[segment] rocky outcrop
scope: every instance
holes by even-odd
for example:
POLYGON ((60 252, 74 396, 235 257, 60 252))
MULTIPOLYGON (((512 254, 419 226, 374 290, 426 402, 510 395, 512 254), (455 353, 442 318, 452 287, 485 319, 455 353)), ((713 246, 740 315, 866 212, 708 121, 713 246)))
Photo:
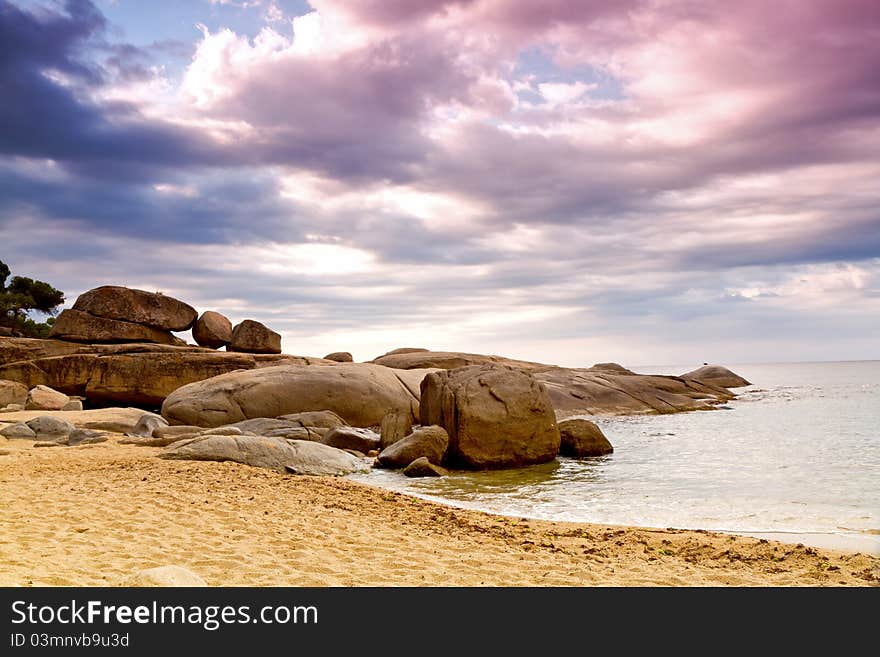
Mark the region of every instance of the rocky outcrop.
POLYGON ((281 354, 281 336, 259 322, 252 320, 244 320, 233 328, 230 342, 227 346, 227 351, 268 354, 281 354))
POLYGON ((342 450, 310 441, 289 441, 279 438, 245 435, 207 435, 179 441, 167 447, 158 457, 166 459, 214 461, 232 461, 252 466, 304 475, 339 476, 367 469, 363 461, 342 450))
POLYGON ((16 381, 0 379, 0 409, 1 409, 11 404, 25 406, 28 396, 28 387, 16 381))
POLYGON ((81 294, 73 305, 73 309, 93 316, 143 325, 166 331, 184 331, 191 328, 197 317, 197 312, 191 306, 169 296, 163 294, 119 286, 101 286, 81 294))
POLYGON ((589 457, 606 455, 613 452, 613 447, 601 430, 595 423, 585 419, 571 419, 558 422, 558 428, 561 436, 560 455, 576 457, 589 457))
POLYGON ((418 410, 418 396, 412 390, 418 390, 419 380, 430 371, 418 370, 402 372, 371 364, 340 363, 332 365, 314 365, 307 367, 276 366, 226 374, 181 387, 168 396, 162 406, 162 414, 171 424, 188 424, 208 427, 225 425, 251 418, 275 418, 287 414, 306 411, 329 410, 340 416, 348 425, 363 427, 378 426, 388 410, 409 411, 414 417, 418 410))
POLYGON ((434 352, 423 350, 404 349, 391 352, 375 359, 373 363, 397 369, 421 369, 430 368, 451 369, 474 365, 498 364, 511 366, 526 370, 541 369, 549 366, 538 363, 511 359, 499 356, 473 354, 461 352, 434 352))
POLYGON ((212 311, 205 311, 198 319, 193 326, 192 333, 193 338, 198 345, 208 348, 217 349, 224 347, 230 343, 232 339, 232 325, 229 319, 219 313, 212 311))
POLYGON ((534 372, 535 378, 543 383, 559 418, 582 414, 595 415, 611 415, 657 413, 671 413, 696 410, 708 410, 720 402, 731 399, 734 395, 725 389, 707 386, 701 383, 670 376, 625 374, 605 370, 557 368, 534 372))
POLYGON ((327 354, 324 358, 327 360, 338 362, 353 362, 353 357, 351 353, 347 352, 332 352, 334 353, 327 354))
POLYGON ((120 320, 97 317, 81 311, 68 309, 61 312, 53 325, 49 334, 51 338, 67 341, 86 343, 124 343, 139 342, 171 345, 178 344, 180 340, 169 332, 148 326, 120 320))
POLYGON ((421 457, 412 462, 403 469, 403 474, 408 477, 440 477, 448 475, 448 472, 443 468, 430 462, 429 458, 421 457))
POLYGON ((338 427, 328 431, 320 441, 323 444, 345 450, 354 450, 365 454, 370 451, 376 449, 380 446, 380 438, 376 433, 368 429, 352 427, 338 427))
MULTIPOLYGON (((722 379, 700 380, 686 377, 678 377, 637 374, 616 363, 599 363, 589 368, 567 368, 494 356, 453 352, 407 351, 399 354, 390 353, 377 359, 373 362, 400 369, 428 366, 447 369, 476 364, 496 364, 510 366, 530 373, 546 386, 558 418, 581 414, 604 415, 650 413, 669 413, 696 410, 707 410, 735 396, 728 390, 716 382, 722 379)), ((740 381, 739 377, 726 382, 740 381)))
POLYGON ((513 367, 497 365, 478 365, 426 375, 421 385, 421 424, 427 425, 435 424, 444 427, 449 435, 449 450, 447 458, 450 464, 476 469, 514 467, 540 463, 553 460, 559 451, 560 437, 551 400, 542 384, 531 375, 513 367))
POLYGON ((389 469, 403 468, 414 461, 423 457, 438 465, 444 461, 449 445, 449 437, 446 430, 439 426, 424 426, 414 430, 411 434, 387 447, 380 452, 377 458, 378 465, 389 469))
POLYGON ((724 388, 734 388, 748 386, 752 383, 728 369, 718 365, 707 365, 681 375, 681 378, 688 381, 695 381, 710 386, 714 386, 724 388))
POLYGON ((184 385, 236 370, 248 370, 277 364, 304 365, 329 362, 321 359, 282 355, 270 355, 221 352, 197 347, 179 347, 145 344, 115 345, 74 345, 60 341, 19 338, 0 339, 0 378, 20 382, 29 388, 39 385, 46 385, 66 394, 84 397, 93 403, 158 407, 171 392, 184 385))
POLYGON ((44 410, 48 411, 57 410, 63 410, 70 401, 69 396, 44 385, 37 385, 28 392, 27 398, 25 404, 25 410, 44 410))

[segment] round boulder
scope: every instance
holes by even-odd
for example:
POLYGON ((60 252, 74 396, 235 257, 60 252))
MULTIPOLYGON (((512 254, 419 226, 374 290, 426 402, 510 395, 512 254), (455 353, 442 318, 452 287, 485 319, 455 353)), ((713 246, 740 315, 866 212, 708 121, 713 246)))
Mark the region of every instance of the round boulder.
POLYGON ((421 381, 421 425, 437 424, 445 428, 449 436, 448 461, 452 464, 475 469, 516 467, 546 462, 554 459, 558 453, 561 441, 552 404, 545 387, 531 375, 509 366, 489 364, 470 366, 429 374, 421 381))
POLYGON ((445 476, 449 473, 445 469, 432 463, 425 457, 420 457, 412 462, 403 470, 403 474, 408 477, 438 477, 445 476))
POLYGON ((212 311, 205 311, 198 319, 193 327, 192 332, 193 338, 199 346, 215 349, 228 345, 232 339, 232 325, 229 319, 219 313, 212 311))
POLYGON ((601 430, 594 422, 584 419, 572 419, 559 422, 558 426, 561 437, 560 454, 575 457, 587 457, 607 455, 613 452, 613 447, 601 430))

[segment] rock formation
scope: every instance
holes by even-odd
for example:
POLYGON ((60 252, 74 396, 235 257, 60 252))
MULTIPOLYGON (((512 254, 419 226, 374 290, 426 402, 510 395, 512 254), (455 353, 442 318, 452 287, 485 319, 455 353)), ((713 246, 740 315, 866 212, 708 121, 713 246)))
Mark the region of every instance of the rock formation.
POLYGON ((227 351, 268 354, 281 354, 281 336, 259 322, 246 319, 233 328, 230 342, 227 346, 227 351))
POLYGON ((707 365, 687 373, 681 375, 681 378, 690 381, 695 381, 705 385, 726 388, 734 388, 748 386, 752 384, 750 382, 726 368, 716 365, 707 365))
POLYGON ((198 347, 178 347, 148 344, 112 345, 77 345, 64 341, 21 338, 2 338, 0 342, 0 378, 18 382, 29 388, 43 384, 66 394, 84 397, 95 403, 158 407, 168 395, 181 386, 232 371, 258 368, 283 363, 298 365, 329 362, 324 360, 285 355, 270 355, 221 352, 198 347))
POLYGON ((418 410, 418 387, 422 377, 431 370, 413 370, 405 372, 365 363, 340 363, 331 365, 313 365, 306 367, 282 365, 226 374, 178 388, 167 397, 162 407, 162 414, 171 424, 186 424, 210 427, 228 424, 251 418, 274 418, 295 412, 329 410, 341 416, 349 425, 363 427, 378 426, 389 409, 410 412, 414 417, 418 410))
POLYGON ((449 434, 449 452, 446 458, 451 465, 480 469, 524 466, 553 460, 559 452, 560 438, 551 401, 542 384, 530 374, 509 366, 489 364, 471 366, 429 374, 422 380, 420 412, 422 425, 441 425, 449 434))
POLYGON ((219 313, 212 311, 205 311, 198 319, 195 323, 192 330, 193 339, 200 346, 213 349, 218 349, 226 346, 232 341, 232 325, 229 319, 219 313))
POLYGON ((446 430, 439 426, 424 426, 417 429, 404 438, 383 449, 377 457, 377 461, 380 466, 393 469, 398 468, 404 468, 415 460, 423 457, 437 465, 443 463, 449 444, 449 437, 446 430))

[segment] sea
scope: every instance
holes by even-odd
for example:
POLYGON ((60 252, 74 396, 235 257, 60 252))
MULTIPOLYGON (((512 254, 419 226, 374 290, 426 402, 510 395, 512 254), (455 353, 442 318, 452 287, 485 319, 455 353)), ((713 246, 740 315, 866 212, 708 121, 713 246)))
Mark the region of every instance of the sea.
MULTIPOLYGON (((518 517, 646 527, 716 530, 814 546, 880 555, 880 361, 850 361, 728 365, 754 385, 737 389, 738 397, 713 410, 673 414, 602 417, 583 416, 597 422, 614 447, 613 455, 582 459, 562 458, 547 464, 512 470, 453 473, 445 478, 410 479, 398 472, 378 469, 354 477, 362 482, 461 507, 518 517)), ((679 374, 697 368, 701 362, 677 366, 630 368, 640 373, 679 374)))

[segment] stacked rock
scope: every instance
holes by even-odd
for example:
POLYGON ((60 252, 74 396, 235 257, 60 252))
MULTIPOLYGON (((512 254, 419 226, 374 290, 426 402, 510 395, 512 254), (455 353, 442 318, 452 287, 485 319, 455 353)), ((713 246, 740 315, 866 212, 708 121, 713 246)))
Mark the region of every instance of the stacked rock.
POLYGON ((71 309, 65 310, 57 317, 49 337, 67 341, 90 343, 120 343, 143 342, 172 345, 184 343, 170 332, 189 330, 193 325, 197 316, 195 309, 179 300, 162 294, 118 286, 103 286, 88 291, 79 296, 71 309))

